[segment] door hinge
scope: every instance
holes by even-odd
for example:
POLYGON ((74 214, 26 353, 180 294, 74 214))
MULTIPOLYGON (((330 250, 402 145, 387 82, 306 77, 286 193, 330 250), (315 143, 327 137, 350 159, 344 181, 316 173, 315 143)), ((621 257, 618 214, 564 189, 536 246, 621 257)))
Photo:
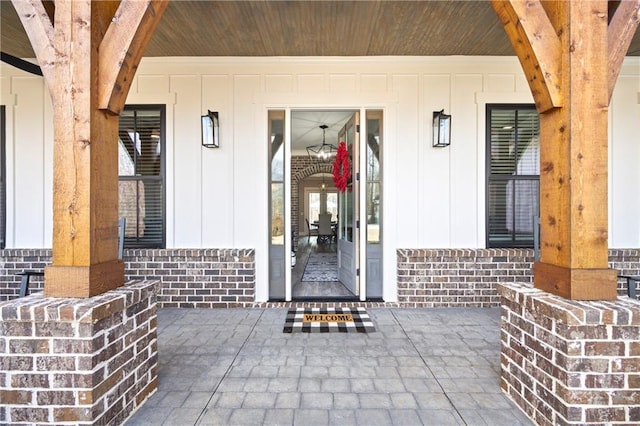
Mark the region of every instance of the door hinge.
POLYGON ((358 219, 356 222, 356 228, 359 229, 360 229, 360 222, 358 219))
POLYGON ((359 181, 360 179, 360 174, 358 171, 356 174, 356 181, 359 181))
POLYGON ((358 125, 360 124, 356 125, 356 132, 359 133, 360 131, 360 125, 358 125))
POLYGON ((357 268, 356 271, 356 276, 360 276, 360 268, 357 268))

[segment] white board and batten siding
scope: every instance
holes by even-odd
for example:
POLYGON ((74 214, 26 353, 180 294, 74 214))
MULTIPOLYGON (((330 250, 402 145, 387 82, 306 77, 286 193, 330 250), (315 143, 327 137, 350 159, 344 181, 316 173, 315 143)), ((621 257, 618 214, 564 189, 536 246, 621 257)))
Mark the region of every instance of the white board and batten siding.
MULTIPOLYGON (((384 113, 383 156, 383 212, 384 300, 396 300, 396 248, 483 248, 485 243, 485 107, 489 103, 533 103, 528 86, 516 57, 365 57, 353 58, 144 58, 127 99, 128 104, 166 104, 166 156, 167 248, 256 248, 257 302, 268 298, 268 210, 267 109, 306 108, 382 109, 384 113), (452 136, 449 148, 431 147, 431 112, 443 109, 452 116, 452 136), (209 149, 200 146, 200 116, 210 110, 220 112, 220 149, 209 149)), ((4 64, 0 66, 1 104, 6 106, 7 206, 7 248, 45 248, 51 246, 52 214, 52 116, 49 95, 40 77, 32 76, 4 64)), ((626 58, 610 107, 609 136, 609 241, 610 248, 640 247, 640 219, 636 213, 640 207, 640 170, 637 166, 640 155, 640 58, 626 58)))

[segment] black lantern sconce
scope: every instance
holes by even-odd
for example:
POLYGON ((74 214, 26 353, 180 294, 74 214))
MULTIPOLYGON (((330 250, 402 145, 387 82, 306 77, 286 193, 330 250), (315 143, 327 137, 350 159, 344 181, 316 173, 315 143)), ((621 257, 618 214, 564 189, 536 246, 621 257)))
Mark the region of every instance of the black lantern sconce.
POLYGON ((446 147, 450 145, 451 131, 451 115, 444 114, 444 108, 442 111, 433 111, 433 147, 446 147))
POLYGON ((202 142, 202 146, 209 148, 219 148, 219 116, 217 112, 208 111, 207 115, 201 116, 202 142))

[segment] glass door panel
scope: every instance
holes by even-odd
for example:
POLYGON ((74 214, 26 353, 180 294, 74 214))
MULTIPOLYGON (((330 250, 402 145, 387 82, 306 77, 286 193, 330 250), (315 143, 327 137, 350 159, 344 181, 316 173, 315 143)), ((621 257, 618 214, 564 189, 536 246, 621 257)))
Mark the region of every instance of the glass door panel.
POLYGON ((286 281, 285 268, 285 182, 284 178, 285 154, 284 136, 285 122, 285 111, 269 111, 268 120, 268 134, 270 170, 269 177, 270 184, 269 197, 269 217, 270 229, 269 252, 269 300, 284 300, 286 295, 285 290, 286 281))
POLYGON ((366 196, 366 219, 367 223, 366 230, 366 298, 382 298, 382 231, 381 227, 382 199, 381 175, 382 171, 381 155, 382 139, 382 111, 366 111, 366 120, 367 139, 366 146, 366 159, 367 163, 365 174, 366 182, 365 186, 366 196))
POLYGON ((332 222, 334 219, 335 221, 338 216, 338 193, 334 192, 327 192, 326 195, 326 211, 330 213, 331 214, 332 222))
POLYGON ((319 216, 321 208, 321 194, 318 192, 310 192, 308 195, 308 219, 310 223, 316 222, 319 220, 319 216))

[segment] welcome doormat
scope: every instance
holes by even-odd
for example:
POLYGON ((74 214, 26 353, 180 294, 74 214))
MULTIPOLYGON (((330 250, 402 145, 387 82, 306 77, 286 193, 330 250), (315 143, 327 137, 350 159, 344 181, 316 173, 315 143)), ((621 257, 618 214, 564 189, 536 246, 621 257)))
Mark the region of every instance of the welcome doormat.
POLYGON ((338 281, 337 253, 312 253, 309 257, 301 282, 327 282, 338 281))
POLYGON ((350 332, 368 333, 376 331, 374 325, 365 309, 366 308, 300 308, 290 309, 287 314, 283 331, 284 333, 303 332, 307 333, 350 332))

